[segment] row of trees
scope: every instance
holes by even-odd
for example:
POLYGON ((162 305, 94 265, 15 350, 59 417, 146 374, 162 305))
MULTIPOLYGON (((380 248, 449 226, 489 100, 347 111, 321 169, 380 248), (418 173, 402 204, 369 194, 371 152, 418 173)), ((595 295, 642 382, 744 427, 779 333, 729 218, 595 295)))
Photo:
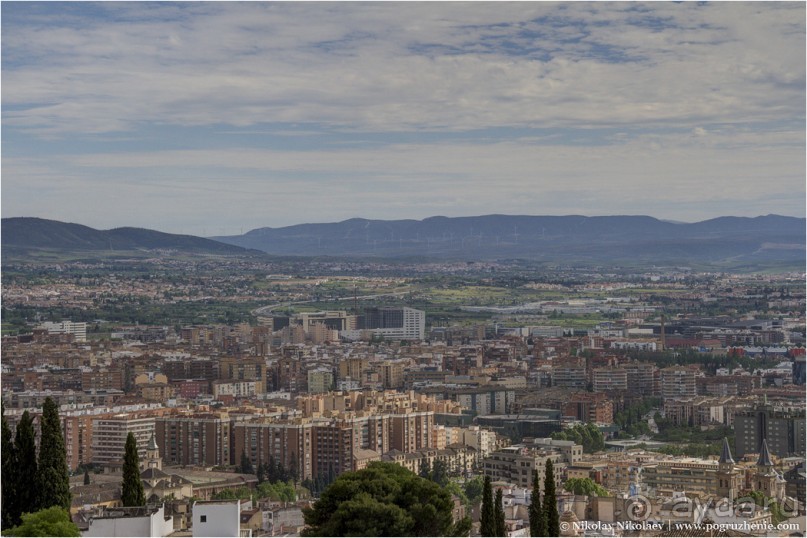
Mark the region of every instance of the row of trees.
POLYGON ((254 467, 245 450, 241 454, 241 461, 237 468, 237 472, 248 474, 256 474, 259 484, 268 481, 272 483, 293 481, 295 486, 299 480, 299 468, 296 454, 292 453, 291 460, 289 468, 284 467, 282 463, 274 458, 274 456, 270 456, 268 463, 259 462, 256 470, 254 467))
MULTIPOLYGON (((31 518, 23 516, 52 508, 69 515, 71 497, 65 445, 56 403, 49 397, 45 400, 40 421, 40 441, 37 455, 33 417, 26 411, 22 415, 13 438, 3 410, 2 426, 2 528, 10 532, 14 531, 13 527, 42 518, 31 518)), ((45 515, 52 516, 52 510, 45 515)))
POLYGON ((66 460, 66 453, 56 406, 49 397, 44 404, 41 422, 41 431, 39 456, 36 451, 34 422, 32 417, 26 410, 20 419, 13 442, 10 429, 4 415, 2 419, 2 490, 3 496, 2 519, 4 527, 16 525, 21 521, 20 516, 24 513, 29 513, 53 506, 60 506, 65 509, 69 509, 70 505, 69 481, 66 460))
POLYGON ((259 499, 268 498, 274 501, 294 502, 297 498, 295 487, 289 482, 277 482, 273 483, 264 481, 253 490, 245 486, 234 489, 226 489, 212 495, 212 500, 228 500, 249 498, 255 501, 259 499))
MULTIPOLYGON (((557 505, 557 500, 553 462, 548 458, 546 462, 543 494, 541 490, 541 486, 537 470, 533 471, 533 489, 531 501, 528 508, 531 536, 560 536, 560 520, 557 505)), ((503 506, 502 489, 497 490, 494 501, 490 476, 485 476, 484 482, 480 523, 480 534, 484 537, 496 537, 507 536, 503 506)))

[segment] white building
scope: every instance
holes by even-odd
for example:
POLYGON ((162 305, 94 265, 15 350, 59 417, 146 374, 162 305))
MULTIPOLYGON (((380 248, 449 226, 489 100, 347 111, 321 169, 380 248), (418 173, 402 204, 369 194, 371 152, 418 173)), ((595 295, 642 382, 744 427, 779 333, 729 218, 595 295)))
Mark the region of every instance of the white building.
POLYGON ((212 383, 213 398, 217 399, 222 396, 243 397, 252 397, 264 393, 264 386, 263 381, 236 381, 225 380, 212 383))
POLYGON ((484 458, 490 455, 496 448, 496 433, 492 431, 475 426, 462 429, 462 443, 468 446, 475 448, 478 452, 480 458, 484 458))
POLYGON ((164 516, 164 506, 161 505, 158 509, 143 507, 123 507, 104 510, 99 517, 92 517, 89 521, 89 528, 80 535, 86 537, 166 537, 174 532, 173 518, 164 516))
POLYGON ((99 464, 117 464, 123 461, 125 450, 125 444, 129 432, 133 433, 137 443, 139 459, 143 460, 146 456, 146 452, 150 439, 155 435, 155 417, 136 417, 128 413, 121 414, 94 419, 92 423, 92 440, 93 462, 99 464))
POLYGON ((365 316, 365 329, 343 330, 339 333, 340 337, 350 340, 366 340, 372 337, 381 337, 391 340, 423 340, 425 336, 425 311, 404 307, 398 308, 387 308, 367 309, 365 316))
POLYGON ((79 322, 63 321, 61 322, 45 322, 41 324, 39 328, 46 329, 49 334, 73 334, 76 342, 86 342, 86 322, 79 322))
MULTIPOLYGON (((241 530, 240 525, 240 517, 243 503, 239 500, 219 500, 215 501, 198 501, 193 504, 193 512, 192 537, 251 537, 251 530, 247 529, 241 530)), ((251 502, 247 502, 245 509, 251 509, 251 502)))

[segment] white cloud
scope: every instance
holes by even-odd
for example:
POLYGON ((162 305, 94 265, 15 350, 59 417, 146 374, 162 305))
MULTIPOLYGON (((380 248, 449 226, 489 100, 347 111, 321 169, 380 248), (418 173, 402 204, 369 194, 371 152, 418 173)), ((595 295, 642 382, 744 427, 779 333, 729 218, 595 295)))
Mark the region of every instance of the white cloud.
MULTIPOLYGON (((648 13, 668 21, 661 31, 628 22, 643 18, 625 5, 485 4, 210 4, 181 14, 181 20, 111 22, 103 18, 81 25, 4 23, 3 44, 9 56, 30 60, 20 66, 4 67, 4 103, 45 105, 6 113, 6 124, 39 132, 61 133, 132 129, 143 121, 199 125, 223 123, 238 125, 293 121, 334 123, 345 128, 373 130, 428 129, 451 130, 520 125, 573 126, 610 123, 654 125, 672 121, 768 121, 784 118, 784 103, 803 111, 804 32, 782 35, 795 15, 804 14, 803 4, 787 8, 731 3, 707 6, 656 4, 646 6, 648 13), (585 35, 579 43, 559 44, 552 39, 561 34, 585 35), (534 22, 535 16, 561 17, 563 22, 534 22), (621 53, 642 61, 619 62, 621 53)), ((134 18, 136 7, 126 7, 134 18)))
POLYGON ((550 3, 546 2, 394 3, 109 3, 3 4, 3 214, 35 214, 107 227, 157 218, 177 231, 208 226, 212 216, 240 228, 352 217, 425 217, 432 214, 525 213, 646 213, 667 218, 696 220, 721 214, 804 213, 805 7, 803 3, 550 3), (186 141, 172 138, 190 127, 197 136, 186 141))

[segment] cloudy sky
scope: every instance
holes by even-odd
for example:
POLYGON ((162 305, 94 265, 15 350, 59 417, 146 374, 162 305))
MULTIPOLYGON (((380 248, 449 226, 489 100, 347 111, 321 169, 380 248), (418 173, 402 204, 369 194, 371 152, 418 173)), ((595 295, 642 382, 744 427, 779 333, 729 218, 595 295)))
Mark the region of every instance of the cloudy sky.
POLYGON ((336 221, 354 217, 389 219, 490 214, 581 215, 641 214, 689 222, 725 215, 754 216, 772 213, 805 217, 805 3, 549 3, 545 2, 397 3, 134 3, 3 2, 2 7, 2 217, 35 216, 80 223, 103 229, 126 225, 202 235, 236 234, 257 227, 336 221))

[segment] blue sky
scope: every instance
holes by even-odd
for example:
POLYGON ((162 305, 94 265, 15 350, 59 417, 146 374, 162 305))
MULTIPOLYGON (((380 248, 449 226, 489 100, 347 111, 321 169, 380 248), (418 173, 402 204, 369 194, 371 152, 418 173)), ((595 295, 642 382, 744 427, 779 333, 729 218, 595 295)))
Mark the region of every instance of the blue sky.
POLYGON ((805 4, 800 2, 634 3, 469 2, 132 3, 2 2, 2 215, 52 218, 101 228, 134 226, 201 235, 233 234, 258 227, 336 221, 354 217, 389 219, 490 214, 583 215, 641 214, 689 222, 725 215, 755 216, 772 213, 805 217, 805 4))

